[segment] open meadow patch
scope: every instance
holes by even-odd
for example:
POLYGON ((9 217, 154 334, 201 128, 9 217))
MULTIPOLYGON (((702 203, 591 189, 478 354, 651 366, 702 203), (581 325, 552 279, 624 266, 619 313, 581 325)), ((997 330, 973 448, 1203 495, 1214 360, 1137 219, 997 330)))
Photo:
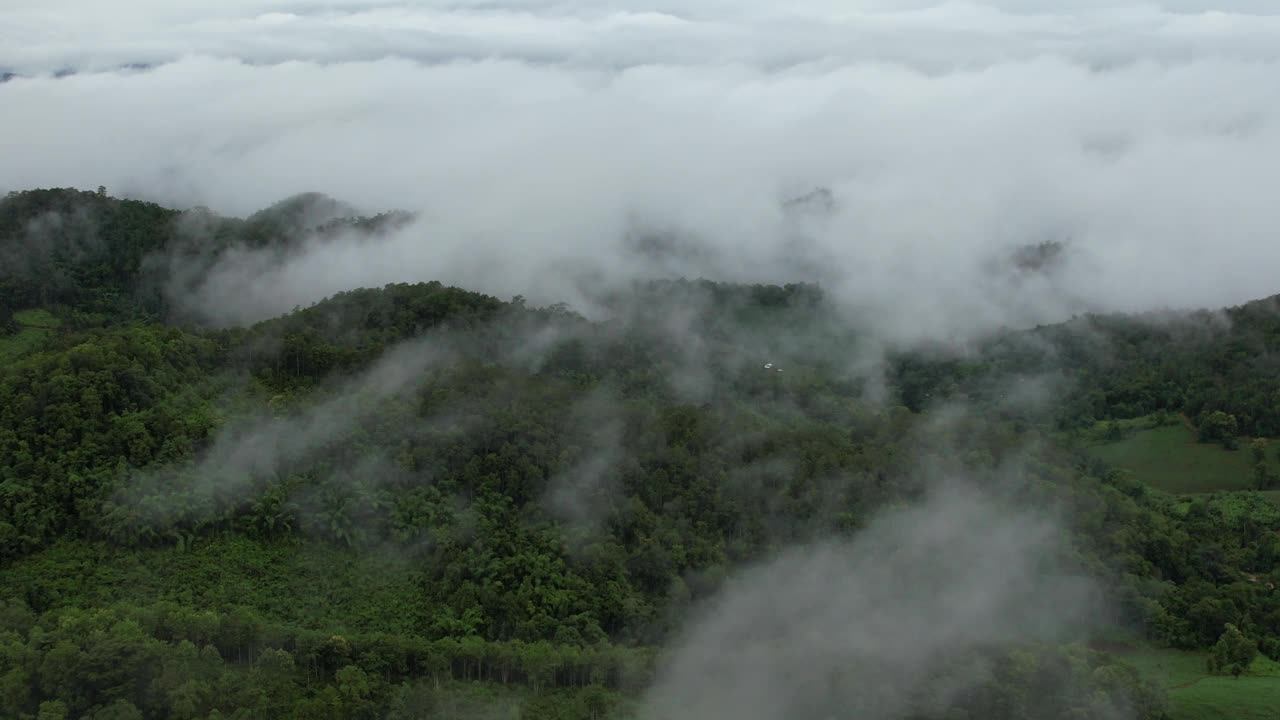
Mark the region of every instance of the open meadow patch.
POLYGON ((1146 649, 1123 654, 1123 658, 1166 689, 1170 699, 1170 720, 1262 720, 1280 717, 1280 664, 1261 656, 1255 659, 1248 673, 1236 678, 1226 675, 1211 675, 1207 669, 1207 653, 1160 649, 1146 649))
MULTIPOLYGON (((1238 449, 1227 450, 1220 444, 1198 442, 1195 433, 1187 426, 1180 424, 1141 430, 1118 441, 1095 445, 1088 448, 1090 454, 1116 467, 1131 472, 1136 479, 1162 490, 1174 493, 1198 493, 1231 490, 1254 490, 1254 462, 1247 439, 1240 441, 1238 449)), ((1266 461, 1273 476, 1280 474, 1280 464, 1272 448, 1266 454, 1266 461)))
POLYGON ((38 349, 44 342, 60 325, 59 319, 45 309, 32 309, 15 312, 13 316, 18 327, 16 331, 0 337, 0 363, 10 362, 38 349))

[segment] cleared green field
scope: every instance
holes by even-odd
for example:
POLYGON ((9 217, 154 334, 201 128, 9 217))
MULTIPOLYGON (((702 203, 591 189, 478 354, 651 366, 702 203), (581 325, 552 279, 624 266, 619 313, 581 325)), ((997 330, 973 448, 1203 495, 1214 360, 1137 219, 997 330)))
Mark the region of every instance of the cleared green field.
MULTIPOLYGON (((1131 471, 1137 479, 1165 491, 1176 493, 1195 493, 1228 490, 1254 490, 1252 476, 1254 461, 1248 446, 1248 439, 1242 439, 1240 450, 1226 450, 1219 445, 1197 442, 1193 430, 1180 424, 1142 430, 1123 440, 1091 446, 1088 451, 1095 456, 1117 467, 1131 471)), ((1280 466, 1274 449, 1270 449, 1266 456, 1273 473, 1280 474, 1280 466)))
POLYGON ((1123 658, 1166 688, 1171 704, 1170 720, 1273 720, 1280 717, 1280 665, 1259 655, 1248 673, 1238 678, 1210 675, 1206 670, 1207 654, 1166 650, 1145 650, 1120 654, 1123 658))
POLYGON ((46 310, 32 309, 15 312, 13 317, 21 327, 17 332, 0 337, 0 364, 10 362, 39 348, 44 342, 60 325, 60 320, 46 310))

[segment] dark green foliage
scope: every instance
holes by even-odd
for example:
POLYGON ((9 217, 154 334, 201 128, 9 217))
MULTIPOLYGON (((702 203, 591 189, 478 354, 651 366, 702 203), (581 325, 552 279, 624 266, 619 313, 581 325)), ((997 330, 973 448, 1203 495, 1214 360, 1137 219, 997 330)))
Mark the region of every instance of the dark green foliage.
MULTIPOLYGON (((267 248, 284 255, 311 237, 327 238, 341 233, 368 238, 402 227, 413 218, 405 213, 386 213, 366 218, 338 201, 313 193, 295 196, 244 220, 221 217, 201 207, 181 213, 152 203, 112 198, 105 193, 58 188, 15 192, 0 200, 0 308, 53 307, 78 327, 97 326, 127 317, 162 318, 172 315, 168 293, 185 293, 232 247, 267 248)), ((0 332, 5 320, 0 309, 0 332)))
MULTIPOLYGON (((235 244, 288 251, 313 233, 378 233, 408 220, 399 214, 362 219, 329 198, 302 195, 245 220, 173 211, 93 193, 54 190, 15 194, 0 203, 0 253, 37 250, 25 264, 0 266, 0 308, 52 308, 65 320, 0 368, 0 583, 10 598, 0 609, 0 716, 18 718, 415 717, 428 712, 482 713, 463 688, 485 687, 527 717, 599 718, 624 708, 650 680, 655 654, 690 608, 713 596, 731 571, 787 545, 857 531, 879 508, 916 499, 938 468, 992 479, 998 468, 1018 468, 1009 490, 1022 502, 1059 509, 1068 520, 1072 568, 1102 578, 1127 622, 1157 641, 1191 649, 1212 647, 1228 623, 1280 654, 1280 510, 1252 494, 1224 494, 1185 501, 1136 483, 1051 438, 1045 430, 1093 427, 1118 438, 1135 430, 1127 418, 1164 412, 1163 423, 1194 416, 1208 441, 1277 432, 1274 319, 1254 306, 1232 310, 1229 327, 1204 314, 1158 323, 1103 316, 994 339, 963 360, 943 350, 901 354, 887 366, 889 403, 870 402, 845 364, 863 343, 813 285, 741 286, 685 281, 647 283, 599 300, 615 316, 593 323, 561 307, 536 309, 432 282, 353 290, 253 327, 216 330, 167 327, 164 287, 183 288, 235 244), (1049 411, 1005 401, 1011 380, 1048 374, 1065 379, 1068 402, 1049 411), (933 421, 933 405, 964 396, 981 411, 962 422, 933 421)), ((1151 719, 1163 712, 1160 697, 1115 660, 1074 648, 995 648, 981 659, 994 670, 947 709, 974 717, 1021 717, 1050 695, 1064 718, 1120 711, 1151 719)))
MULTIPOLYGON (((577 648, 544 643, 488 643, 474 639, 427 641, 406 636, 326 634, 267 624, 246 611, 196 612, 167 602, 146 607, 116 606, 91 610, 66 609, 35 615, 16 600, 3 604, 10 618, 0 630, 0 710, 4 717, 32 718, 60 712, 66 717, 125 719, 255 716, 310 718, 326 712, 340 718, 401 718, 450 709, 462 717, 484 717, 484 713, 518 708, 523 716, 590 720, 625 713, 623 698, 645 685, 655 659, 651 652, 604 646, 577 648)), ((1126 711, 1136 718, 1158 718, 1165 707, 1162 695, 1116 659, 1079 648, 1032 646, 952 660, 939 678, 942 684, 953 669, 962 677, 974 664, 991 665, 991 673, 953 700, 972 717, 1021 718, 1052 711, 1065 718, 1076 712, 1126 711)), ((925 717, 941 716, 922 709, 938 703, 928 686, 912 688, 925 717)))
POLYGON ((64 306, 75 308, 85 320, 140 311, 155 312, 160 310, 154 288, 148 288, 140 270, 144 256, 162 249, 170 237, 172 221, 179 213, 151 203, 114 199, 103 194, 62 189, 15 192, 0 201, 0 305, 13 308, 64 306))
POLYGON ((20 326, 14 316, 12 307, 6 304, 0 303, 0 335, 15 333, 20 330, 20 326))
POLYGON ((413 713, 459 702, 458 681, 482 682, 505 690, 514 706, 541 706, 569 718, 596 718, 617 704, 620 691, 633 691, 652 662, 651 653, 602 646, 582 649, 539 643, 529 645, 447 640, 434 642, 400 636, 342 636, 266 624, 248 611, 196 612, 171 604, 114 607, 89 610, 66 609, 34 616, 18 601, 8 601, 9 614, 22 611, 21 621, 0 628, 0 715, 7 718, 72 717, 111 718, 207 718, 215 715, 310 718, 322 707, 342 718, 414 717, 413 713), (546 689, 544 696, 529 697, 528 689, 546 689))
POLYGON ((1199 437, 1202 442, 1217 442, 1222 444, 1225 449, 1232 450, 1237 448, 1238 423, 1234 415, 1218 410, 1205 414, 1198 423, 1199 431, 1199 437))
POLYGON ((1249 668, 1257 654, 1257 644, 1244 636, 1234 624, 1226 623, 1222 634, 1212 649, 1208 662, 1209 672, 1229 674, 1238 677, 1249 668))
POLYGON ((906 405, 914 408, 961 393, 994 406, 1015 378, 1048 378, 1065 386, 1068 392, 1051 413, 1056 425, 1064 429, 1084 429, 1101 420, 1137 418, 1160 412, 1179 413, 1198 422, 1213 417, 1206 436, 1229 444, 1230 418, 1213 415, 1216 411, 1235 418, 1235 432, 1252 436, 1279 436, 1280 428, 1280 300, 1279 296, 1216 312, 1135 315, 1087 315, 1059 325, 1006 333, 980 343, 976 353, 963 356, 947 348, 903 354, 894 365, 894 379, 906 405))
POLYGON ((379 289, 362 289, 340 293, 322 303, 248 329, 225 331, 219 334, 222 342, 234 347, 233 362, 247 368, 274 389, 281 390, 310 385, 333 373, 348 373, 366 366, 393 344, 433 329, 465 330, 476 328, 493 319, 508 308, 494 298, 432 282, 418 285, 398 284, 379 289))
MULTIPOLYGON (((1131 667, 1106 654, 1071 646, 1065 647, 1028 647, 1015 649, 986 662, 993 666, 988 680, 963 692, 963 697, 940 714, 926 713, 921 717, 1007 718, 1011 720, 1025 718, 1117 717, 1160 718, 1169 710, 1166 695, 1131 667)), ((954 667, 961 673, 983 663, 979 658, 956 658, 954 667)), ((940 679, 939 686, 946 687, 945 679, 940 679)))
POLYGON ((186 457, 213 426, 213 416, 192 391, 219 357, 214 343, 175 330, 151 326, 124 326, 67 337, 59 346, 5 369, 0 376, 0 487, 4 501, 0 506, 0 559, 43 544, 62 530, 85 530, 85 521, 96 516, 106 492, 128 477, 129 468, 186 457))
POLYGON ((1255 438, 1250 444, 1251 455, 1254 462, 1253 475, 1253 488, 1260 490, 1269 490, 1275 483, 1275 477, 1268 465, 1266 454, 1268 442, 1263 438, 1255 438))
POLYGON ((1252 458, 1255 463, 1264 463, 1266 459, 1266 450, 1269 442, 1264 438, 1255 438, 1250 444, 1250 451, 1252 458))

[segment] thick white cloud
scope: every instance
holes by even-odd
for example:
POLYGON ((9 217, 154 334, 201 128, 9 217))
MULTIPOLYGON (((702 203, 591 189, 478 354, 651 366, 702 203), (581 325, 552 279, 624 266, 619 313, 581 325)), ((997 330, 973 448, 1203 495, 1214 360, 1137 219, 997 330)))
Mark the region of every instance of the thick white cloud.
POLYGON ((132 0, 109 4, 88 0, 10 0, 0 35, 0 67, 30 73, 168 61, 192 53, 262 62, 370 60, 392 55, 424 60, 502 57, 608 66, 650 63, 701 63, 727 60, 772 65, 828 58, 848 61, 889 60, 942 70, 954 64, 982 64, 1047 52, 1064 53, 1102 63, 1151 53, 1171 58, 1216 51, 1256 57, 1276 57, 1280 50, 1272 43, 1280 12, 1269 0, 1166 0, 1157 3, 1138 0, 812 0, 788 3, 712 0, 694 2, 576 1, 355 0, 341 1, 238 0, 172 3, 161 0, 132 0))
POLYGON ((634 220, 688 231, 701 249, 676 266, 687 273, 781 282, 818 277, 847 300, 878 310, 885 325, 906 337, 1052 319, 1081 306, 1122 309, 1232 303, 1280 291, 1272 269, 1280 264, 1280 206, 1272 199, 1280 178, 1280 16, 1270 2, 1004 1, 621 2, 270 2, 263 0, 198 3, 11 0, 0 28, 0 66, 32 76, 0 84, 0 189, 74 184, 241 215, 299 191, 319 190, 374 211, 399 206, 424 212, 421 225, 374 248, 328 244, 288 265, 231 267, 214 287, 239 287, 238 299, 273 313, 350 286, 430 278, 539 299, 574 299, 566 269, 620 277, 654 270, 618 248, 634 220), (990 269, 1011 247, 1049 239, 1068 241, 1066 260, 1055 274, 1016 277, 990 269), (782 241, 795 233, 777 202, 818 185, 833 189, 835 214, 809 223, 804 247, 782 241), (106 72, 126 61, 156 63, 150 72, 106 72), (46 74, 69 66, 83 72, 60 80, 46 74), (243 273, 260 280, 260 291, 244 290, 243 273))

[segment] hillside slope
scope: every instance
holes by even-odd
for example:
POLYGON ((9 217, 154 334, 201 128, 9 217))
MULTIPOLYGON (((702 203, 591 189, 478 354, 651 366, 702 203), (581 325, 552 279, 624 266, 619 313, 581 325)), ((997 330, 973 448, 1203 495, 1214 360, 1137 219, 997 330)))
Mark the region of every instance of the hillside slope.
MULTIPOLYGON (((242 220, 217 220, 226 233, 210 248, 189 248, 172 211, 91 194, 35 194, 3 200, 0 248, 27 248, 51 212, 86 217, 84 226, 49 240, 48 261, 6 272, 3 298, 12 310, 56 318, 39 342, 22 340, 0 373, 0 714, 6 717, 417 717, 449 707, 529 718, 643 714, 689 660, 688 638, 713 608, 743 597, 743 569, 769 567, 792 548, 852 547, 851 567, 915 583, 905 596, 866 601, 873 613, 962 590, 984 597, 1001 583, 962 570, 982 556, 933 572, 899 559, 973 547, 998 555, 1036 535, 1015 522, 1000 536, 1000 519, 950 527, 967 504, 945 505, 925 526, 904 534, 894 519, 930 506, 942 486, 959 485, 1012 515, 1052 507, 1063 530, 1027 563, 1030 592, 1052 579, 1091 577, 1109 612, 1106 624, 1038 615, 972 638, 947 640, 945 610, 920 606, 937 637, 845 646, 821 655, 792 716, 823 718, 890 657, 911 682, 855 697, 919 717, 1105 717, 1110 711, 1160 718, 1162 693, 1119 659, 1084 647, 1097 636, 1121 631, 1180 648, 1210 648, 1230 622, 1280 658, 1280 511, 1252 492, 1183 500, 1118 474, 1053 433, 1091 421, 1169 409, 1230 410, 1261 435, 1270 416, 1252 409, 1271 379, 1242 396, 1211 394, 1264 367, 1275 335, 1267 313, 1231 310, 1229 327, 1195 316, 1164 325, 1139 318, 1094 319, 997 338, 967 357, 915 352, 890 357, 882 395, 871 392, 880 378, 843 362, 865 342, 812 285, 742 286, 672 280, 617 291, 608 318, 590 321, 563 307, 534 308, 434 282, 352 290, 258 325, 217 329, 166 324, 163 259, 177 251, 207 253, 244 240, 242 220), (1049 373, 1069 378, 1058 403, 1008 403, 1010 386, 1049 373), (102 248, 67 254, 85 237, 100 237, 102 248), (933 688, 960 687, 941 701, 933 688)), ((781 609, 785 615, 843 618, 828 586, 831 573, 813 571, 814 592, 781 609)))

